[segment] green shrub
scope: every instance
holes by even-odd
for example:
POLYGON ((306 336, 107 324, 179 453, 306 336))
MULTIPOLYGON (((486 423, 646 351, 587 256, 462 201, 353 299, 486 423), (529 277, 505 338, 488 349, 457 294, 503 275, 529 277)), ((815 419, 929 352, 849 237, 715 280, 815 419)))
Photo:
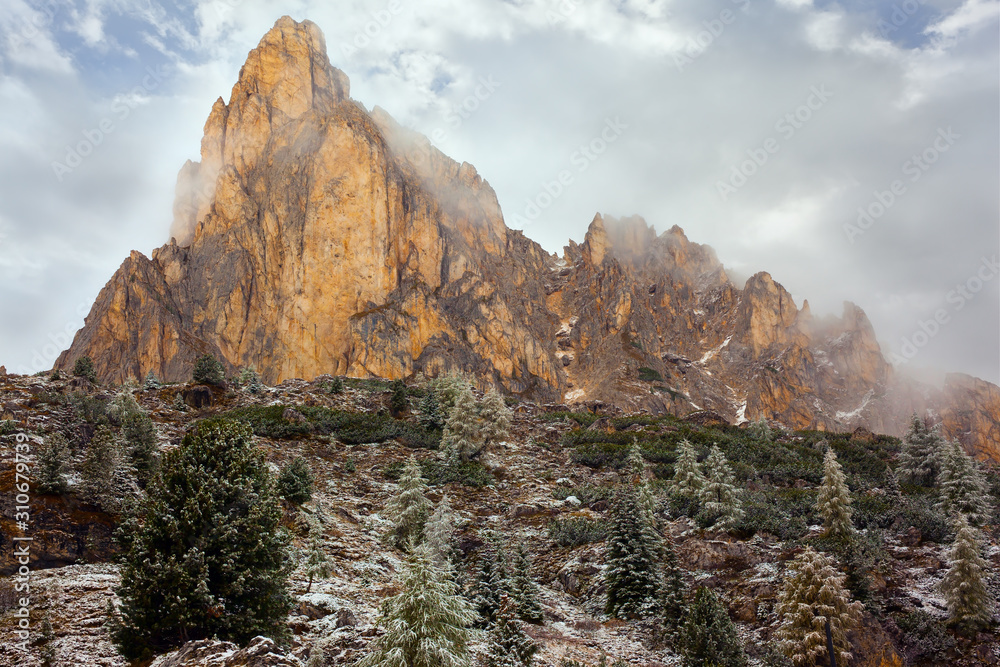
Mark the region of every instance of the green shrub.
MULTIPOLYGON (((427 480, 429 484, 437 486, 452 483, 456 483, 475 488, 493 485, 494 479, 482 464, 473 461, 464 463, 424 459, 419 462, 422 475, 427 480)), ((398 481, 404 466, 403 462, 397 462, 386 467, 382 473, 389 479, 398 481)))
POLYGON ((344 384, 343 379, 339 376, 335 376, 328 386, 328 392, 331 394, 339 394, 343 393, 344 388, 344 384))
POLYGON ((942 664, 948 662, 956 646, 955 639, 946 630, 943 624, 925 611, 919 610, 911 613, 896 617, 896 623, 903 634, 902 641, 907 664, 915 664, 921 661, 929 661, 934 664, 942 664))
POLYGON ((654 369, 647 367, 640 367, 638 370, 638 376, 639 380, 649 382, 662 382, 663 380, 662 375, 654 369))
POLYGON ((74 364, 73 373, 74 376, 81 377, 95 383, 97 382, 96 371, 91 357, 87 356, 82 356, 77 359, 74 364))
POLYGON ((196 360, 193 371, 192 378, 195 383, 219 386, 225 383, 225 372, 221 363, 212 354, 204 354, 196 360))
POLYGON ((398 418, 407 412, 409 408, 408 394, 406 384, 401 380, 395 380, 392 384, 392 393, 390 399, 390 409, 393 416, 398 418))
POLYGON ((576 422, 584 427, 589 426, 598 419, 598 416, 592 413, 585 413, 561 411, 554 411, 545 413, 540 415, 539 419, 544 422, 571 420, 576 422))
POLYGON ((301 504, 311 499, 314 482, 313 472, 305 459, 300 456, 281 467, 277 480, 277 488, 278 494, 293 503, 301 504))
POLYGON ((592 519, 584 517, 573 517, 566 519, 555 519, 549 522, 547 529, 549 538, 558 545, 564 547, 575 547, 590 543, 602 541, 607 537, 607 521, 600 519, 592 519))

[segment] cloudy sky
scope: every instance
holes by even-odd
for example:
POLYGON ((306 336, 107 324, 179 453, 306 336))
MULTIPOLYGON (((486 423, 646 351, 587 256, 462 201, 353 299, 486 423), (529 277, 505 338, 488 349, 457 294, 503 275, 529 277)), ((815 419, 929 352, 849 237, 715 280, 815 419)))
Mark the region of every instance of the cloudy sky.
POLYGON ((431 136, 446 154, 474 164, 496 190, 508 222, 555 252, 570 238, 580 240, 595 212, 642 215, 660 231, 679 224, 693 241, 711 244, 737 281, 764 269, 818 314, 840 314, 845 299, 858 303, 871 317, 886 352, 908 368, 955 370, 1000 382, 1000 206, 1000 118, 1000 27, 997 0, 221 0, 162 2, 156 0, 4 0, 0 7, 0 359, 12 373, 47 369, 75 331, 103 285, 132 248, 147 253, 167 240, 175 177, 184 160, 197 158, 202 127, 215 98, 228 95, 247 53, 281 14, 315 21, 325 32, 331 61, 352 78, 352 96, 431 136), (552 182, 566 169, 571 182, 554 196, 552 182))

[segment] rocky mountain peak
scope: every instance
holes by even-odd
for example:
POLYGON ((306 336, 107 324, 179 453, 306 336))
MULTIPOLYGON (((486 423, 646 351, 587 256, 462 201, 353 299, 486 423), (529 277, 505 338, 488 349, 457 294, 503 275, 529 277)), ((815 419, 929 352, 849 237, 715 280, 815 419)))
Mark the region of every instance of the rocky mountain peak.
POLYGON ((101 380, 119 382, 151 372, 168 381, 188 380, 196 357, 213 353, 231 371, 252 365, 268 383, 329 374, 399 378, 461 370, 492 386, 542 401, 595 402, 683 415, 695 410, 712 410, 733 422, 768 417, 794 428, 869 428, 897 434, 905 430, 910 412, 953 407, 952 393, 976 408, 951 413, 949 431, 980 452, 1000 452, 1000 397, 992 385, 956 382, 935 398, 894 378, 864 312, 848 303, 843 318, 817 322, 767 272, 753 275, 741 290, 732 284, 712 248, 691 241, 677 224, 660 234, 641 217, 594 216, 581 245, 570 241, 563 261, 549 256, 538 244, 505 226, 496 193, 471 164, 455 161, 377 106, 370 112, 350 98, 348 77, 330 64, 318 26, 282 17, 249 54, 227 103, 216 99, 206 120, 199 161, 188 161, 178 174, 172 241, 147 256, 133 252, 102 291, 72 345, 57 361, 57 368, 70 370, 78 356, 90 355, 101 380))

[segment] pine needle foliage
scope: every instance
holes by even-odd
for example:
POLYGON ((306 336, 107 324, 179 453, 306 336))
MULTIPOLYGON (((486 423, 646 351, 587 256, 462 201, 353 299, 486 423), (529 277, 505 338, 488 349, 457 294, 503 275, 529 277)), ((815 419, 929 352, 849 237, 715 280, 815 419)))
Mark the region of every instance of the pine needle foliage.
POLYGON ((322 579, 328 577, 332 571, 332 564, 327 555, 323 541, 323 529, 321 523, 314 518, 309 521, 309 541, 303 556, 304 571, 308 579, 306 593, 310 592, 314 579, 322 579))
POLYGON ((424 540, 436 565, 440 567, 446 567, 451 563, 455 555, 454 540, 456 525, 456 515, 446 494, 437 504, 432 514, 425 524, 424 533, 424 540))
POLYGON ((147 373, 143 385, 143 391, 154 391, 161 388, 161 383, 153 371, 151 370, 147 373))
POLYGON ((512 416, 501 395, 494 389, 490 389, 484 397, 479 407, 480 436, 482 440, 482 448, 486 448, 495 443, 503 441, 509 437, 512 416))
POLYGON ((776 636, 782 644, 782 649, 796 666, 811 667, 812 665, 829 663, 825 630, 825 624, 829 621, 838 663, 847 665, 852 658, 847 633, 859 624, 863 607, 860 602, 852 602, 849 593, 844 587, 845 575, 836 569, 831 559, 807 547, 791 564, 778 596, 776 611, 781 623, 776 636))
POLYGON ((734 476, 726 458, 717 445, 713 445, 705 464, 705 481, 699 493, 704 512, 709 517, 714 518, 713 530, 729 531, 733 529, 744 516, 741 499, 734 483, 734 476))
POLYGON ((506 593, 502 593, 495 623, 491 627, 488 637, 487 655, 485 662, 486 667, 531 667, 534 656, 540 648, 523 630, 517 616, 517 605, 506 593))
POLYGON ((988 486, 985 478, 971 457, 967 454, 959 443, 953 441, 944 445, 939 481, 939 498, 938 507, 946 516, 953 517, 961 516, 971 525, 980 526, 987 522, 991 513, 991 506, 988 486))
POLYGON ((817 495, 817 510, 824 522, 824 535, 831 538, 845 540, 850 538, 854 533, 854 528, 852 522, 852 516, 850 492, 846 482, 846 476, 843 471, 832 448, 828 448, 825 455, 824 462, 824 476, 817 495))
POLYGON ((745 667, 747 659, 726 608, 716 594, 708 588, 702 587, 697 590, 678 638, 678 646, 683 658, 683 667, 701 667, 708 665, 723 667, 745 667))
POLYGON ((383 601, 378 624, 385 628, 385 634, 376 639, 371 653, 357 663, 355 667, 470 667, 468 647, 470 636, 468 628, 475 616, 467 601, 458 594, 455 582, 435 565, 426 546, 419 546, 412 551, 401 576, 401 592, 383 601))
POLYGON ((464 385, 459 389, 445 426, 442 439, 442 446, 450 461, 466 463, 481 452, 483 439, 475 398, 468 385, 464 385))
POLYGON ((522 543, 515 550, 512 559, 510 577, 510 586, 512 593, 512 597, 517 609, 517 616, 520 620, 537 625, 543 622, 544 616, 539 597, 540 588, 531 575, 531 563, 526 546, 522 543))
POLYGON ((308 462, 300 456, 282 466, 279 472, 277 480, 277 488, 279 495, 291 502, 300 504, 311 500, 314 484, 314 476, 308 462))
POLYGON ((507 552, 498 536, 489 533, 480 554, 478 570, 474 587, 474 596, 473 600, 478 617, 479 627, 488 628, 496 622, 501 602, 503 596, 513 597, 514 593, 511 579, 507 552))
POLYGON ((419 406, 419 414, 418 419, 420 423, 425 429, 432 430, 438 430, 443 429, 445 420, 441 407, 436 394, 432 391, 428 391, 421 400, 419 406))
POLYGON ((74 362, 73 375, 77 377, 81 377, 95 383, 97 382, 95 367, 91 357, 87 356, 81 356, 74 362))
POLYGON ((663 633, 668 640, 673 640, 678 635, 687 612, 687 587, 683 578, 683 571, 680 566, 673 542, 669 537, 663 541, 663 562, 659 597, 660 623, 663 633))
POLYGON ((286 617, 292 605, 286 586, 292 568, 287 536, 280 526, 282 513, 275 490, 275 483, 262 451, 254 446, 249 425, 235 422, 199 426, 186 436, 179 447, 164 454, 160 475, 154 478, 136 514, 125 521, 115 536, 121 549, 121 582, 116 591, 121 600, 120 617, 113 625, 113 637, 122 654, 130 660, 161 652, 191 640, 214 637, 243 644, 259 634, 282 641, 287 638, 286 617))
POLYGON ((219 386, 225 383, 225 369, 216 357, 210 354, 204 354, 196 359, 192 375, 193 382, 200 384, 213 385, 219 386))
POLYGON ((80 470, 82 482, 82 491, 85 498, 107 512, 114 514, 121 513, 138 493, 134 470, 128 462, 122 443, 109 426, 105 424, 98 427, 88 446, 80 470))
POLYGON ((904 437, 899 457, 899 463, 897 471, 903 481, 927 487, 935 486, 940 469, 941 461, 942 439, 937 428, 932 429, 928 428, 924 421, 914 414, 911 419, 911 424, 907 433, 904 437))
POLYGON ((985 580, 988 570, 988 565, 981 555, 977 532, 960 514, 957 520, 957 532, 949 556, 949 568, 940 585, 940 589, 945 598, 949 615, 949 623, 961 631, 971 634, 989 626, 993 612, 995 602, 987 589, 985 580))
POLYGON ((431 512, 432 505, 425 495, 428 486, 427 481, 422 475, 420 466, 415 457, 411 456, 403 470, 399 482, 399 492, 388 501, 386 512, 393 524, 387 536, 391 543, 401 549, 407 549, 411 543, 419 543, 423 537, 425 524, 431 512))
POLYGON ((43 494, 62 495, 68 490, 67 475, 69 471, 69 461, 71 453, 67 440, 62 434, 56 432, 45 437, 43 443, 37 448, 37 464, 35 469, 37 486, 36 491, 43 494))
POLYGON ((697 460, 697 454, 693 446, 687 439, 683 439, 678 445, 678 457, 676 462, 674 475, 670 483, 671 493, 682 497, 697 498, 706 482, 697 460))
POLYGON ((641 506, 637 489, 633 484, 625 484, 618 488, 611 504, 609 533, 607 543, 605 581, 606 587, 606 612, 611 616, 624 619, 636 619, 647 618, 655 613, 660 585, 660 579, 658 566, 662 552, 660 536, 648 519, 648 515, 641 506))

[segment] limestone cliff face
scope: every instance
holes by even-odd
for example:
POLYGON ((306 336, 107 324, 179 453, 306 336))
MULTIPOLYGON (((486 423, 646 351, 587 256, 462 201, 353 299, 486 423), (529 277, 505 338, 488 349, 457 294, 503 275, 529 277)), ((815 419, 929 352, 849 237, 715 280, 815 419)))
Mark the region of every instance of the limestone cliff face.
POLYGON ((545 400, 609 402, 626 407, 685 413, 708 408, 735 422, 767 417, 795 428, 848 429, 863 425, 878 431, 902 434, 911 412, 937 411, 948 433, 982 456, 1000 459, 1000 390, 986 382, 955 376, 943 391, 921 388, 893 376, 864 312, 848 303, 840 319, 818 322, 766 273, 756 274, 742 288, 733 284, 711 248, 690 242, 677 225, 659 235, 642 218, 595 217, 581 245, 570 241, 562 257, 551 256, 519 232, 507 229, 494 191, 472 165, 455 162, 377 107, 370 112, 349 97, 348 77, 329 64, 321 31, 313 24, 284 17, 251 52, 227 101, 217 99, 206 121, 200 161, 185 163, 178 177, 171 243, 146 256, 133 252, 98 297, 85 325, 56 366, 67 370, 80 355, 91 355, 101 379, 117 382, 152 371, 165 380, 187 380, 197 355, 213 352, 231 368, 254 366, 270 382, 329 373, 396 378, 461 369, 512 392, 545 400))

